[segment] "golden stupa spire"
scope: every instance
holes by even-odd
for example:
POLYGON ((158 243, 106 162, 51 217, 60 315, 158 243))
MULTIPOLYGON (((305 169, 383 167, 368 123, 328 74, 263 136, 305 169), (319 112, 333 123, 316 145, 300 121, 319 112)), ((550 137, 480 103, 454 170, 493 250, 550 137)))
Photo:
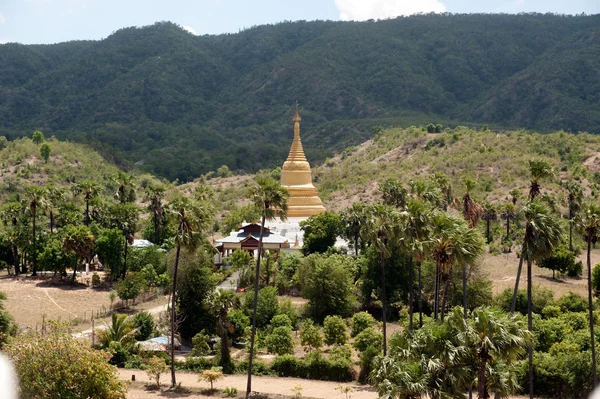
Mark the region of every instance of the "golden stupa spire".
POLYGON ((307 161, 304 153, 300 135, 300 123, 301 119, 298 108, 298 102, 296 102, 296 109, 295 114, 293 118, 294 126, 294 136, 291 148, 288 156, 287 161, 300 161, 305 162, 307 161))

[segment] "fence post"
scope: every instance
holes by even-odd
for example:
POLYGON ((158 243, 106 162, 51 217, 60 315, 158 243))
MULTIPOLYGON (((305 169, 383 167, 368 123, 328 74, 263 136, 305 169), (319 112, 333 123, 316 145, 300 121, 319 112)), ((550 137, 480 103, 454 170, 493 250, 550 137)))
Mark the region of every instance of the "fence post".
POLYGON ((91 332, 92 340, 92 346, 96 345, 95 344, 95 331, 94 327, 95 325, 93 315, 92 316, 91 320, 92 326, 92 334, 91 332))

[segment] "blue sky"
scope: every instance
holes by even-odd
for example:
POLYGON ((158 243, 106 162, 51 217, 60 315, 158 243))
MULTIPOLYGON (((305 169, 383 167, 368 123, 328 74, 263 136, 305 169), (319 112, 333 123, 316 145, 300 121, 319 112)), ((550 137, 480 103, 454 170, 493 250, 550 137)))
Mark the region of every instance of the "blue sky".
POLYGON ((548 12, 571 14, 600 14, 600 0, 298 0, 100 0, 0 0, 0 43, 11 42, 30 43, 52 43, 81 39, 100 39, 123 27, 148 25, 158 21, 171 21, 184 26, 196 34, 212 34, 237 31, 251 26, 288 20, 313 20, 317 19, 340 20, 359 20, 385 18, 422 12, 444 12, 462 13, 483 12, 489 13, 548 12))

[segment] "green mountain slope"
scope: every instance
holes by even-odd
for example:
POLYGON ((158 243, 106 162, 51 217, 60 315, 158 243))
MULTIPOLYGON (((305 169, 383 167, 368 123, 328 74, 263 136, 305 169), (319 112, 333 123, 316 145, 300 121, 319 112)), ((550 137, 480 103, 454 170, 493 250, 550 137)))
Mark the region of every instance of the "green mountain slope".
POLYGON ((535 129, 600 132, 600 100, 598 95, 600 16, 514 15, 445 15, 419 15, 376 22, 297 22, 255 27, 236 34, 196 37, 167 22, 146 27, 121 29, 102 41, 70 42, 47 46, 0 45, 0 133, 12 138, 40 129, 48 135, 89 143, 124 164, 134 163, 170 179, 190 180, 225 163, 232 169, 250 171, 280 165, 286 155, 292 134, 291 118, 295 101, 300 102, 307 155, 316 162, 347 146, 358 144, 371 136, 375 125, 392 126, 436 122, 452 125, 469 122, 535 129))

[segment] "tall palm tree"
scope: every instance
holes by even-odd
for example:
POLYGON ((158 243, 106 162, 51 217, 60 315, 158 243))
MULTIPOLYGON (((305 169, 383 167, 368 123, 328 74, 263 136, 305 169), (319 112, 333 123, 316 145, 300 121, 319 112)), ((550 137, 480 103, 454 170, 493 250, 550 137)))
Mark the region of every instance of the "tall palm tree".
POLYGON ((128 203, 135 202, 136 198, 136 188, 135 179, 133 176, 121 171, 120 171, 115 175, 114 180, 117 185, 117 190, 114 195, 116 200, 121 203, 128 203))
POLYGON ((506 235, 505 239, 508 243, 509 240, 510 234, 510 221, 514 219, 516 214, 515 213, 515 206, 513 203, 507 202, 503 204, 502 209, 501 218, 506 220, 506 235))
POLYGON ((440 295, 440 287, 444 282, 444 295, 441 312, 441 318, 443 322, 453 264, 472 265, 484 251, 485 243, 483 236, 476 230, 469 227, 465 220, 454 214, 438 212, 432 217, 432 254, 436 263, 436 267, 434 291, 434 319, 438 320, 440 295))
POLYGON ((23 204, 16 202, 8 202, 3 204, 0 210, 0 218, 4 224, 8 229, 6 232, 5 239, 12 249, 15 275, 19 275, 20 271, 19 262, 19 248, 23 246, 27 241, 27 237, 24 237, 23 208, 23 204))
POLYGON ((130 244, 133 244, 134 234, 135 233, 140 211, 136 204, 132 203, 120 203, 109 206, 109 221, 108 225, 112 228, 117 228, 123 232, 124 240, 124 254, 123 267, 121 272, 123 280, 126 276, 127 272, 127 262, 128 248, 130 244))
POLYGON ((385 271, 385 259, 391 255, 391 245, 394 241, 401 240, 400 233, 402 224, 400 221, 401 214, 395 208, 384 205, 372 205, 367 212, 367 217, 363 232, 366 241, 379 251, 380 259, 381 283, 382 318, 383 326, 383 351, 385 356, 387 352, 387 338, 386 334, 387 320, 386 272, 385 271))
POLYGON ((408 183, 410 194, 414 197, 430 203, 432 207, 440 209, 444 209, 447 204, 444 198, 444 195, 439 187, 434 183, 422 180, 416 179, 410 179, 408 183))
POLYGON ((430 230, 429 226, 431 210, 428 204, 418 199, 409 199, 405 211, 405 219, 404 234, 406 238, 404 245, 407 249, 410 257, 409 258, 409 331, 413 331, 413 309, 414 299, 413 295, 414 277, 413 259, 416 257, 418 273, 418 292, 419 326, 422 327, 422 288, 421 269, 423 254, 428 243, 430 230))
POLYGON ((223 367, 225 371, 231 364, 231 359, 229 351, 229 334, 233 333, 234 329, 234 325, 229 322, 227 318, 229 311, 237 305, 238 299, 234 291, 218 289, 213 292, 208 301, 210 307, 217 312, 217 322, 216 329, 217 333, 221 339, 221 357, 219 366, 223 367))
POLYGON ((361 230, 365 223, 366 217, 365 211, 368 206, 359 202, 355 202, 349 207, 342 211, 340 216, 343 228, 343 234, 346 239, 353 240, 355 255, 358 256, 358 252, 360 247, 359 242, 361 235, 361 230))
POLYGON ((486 223, 486 234, 487 244, 491 243, 490 223, 497 220, 497 213, 496 208, 492 203, 485 202, 483 205, 483 213, 482 218, 486 223))
POLYGON ((522 194, 520 190, 515 188, 509 191, 509 195, 511 196, 511 201, 514 206, 516 206, 517 201, 521 198, 522 194))
POLYGON ((395 178, 390 178, 380 185, 379 189, 382 195, 383 204, 393 206, 400 209, 404 209, 406 205, 407 195, 407 191, 399 180, 395 178))
POLYGON ((65 198, 65 191, 54 184, 51 183, 46 186, 44 196, 47 200, 45 204, 45 208, 44 211, 49 213, 49 224, 50 232, 53 233, 55 224, 55 210, 58 206, 64 202, 65 198))
POLYGON ((591 343, 593 382, 595 388, 598 382, 597 377, 597 369, 595 349, 595 336, 594 329, 593 306, 591 268, 591 245, 598 239, 600 224, 600 206, 592 202, 588 202, 583 205, 579 216, 577 222, 578 227, 582 233, 587 245, 588 292, 588 305, 591 343))
POLYGON ((579 182, 573 181, 566 181, 563 186, 566 190, 568 194, 568 199, 567 197, 569 212, 569 247, 570 251, 573 251, 572 233, 575 220, 577 213, 581 208, 583 197, 583 188, 579 182))
POLYGON ((27 190, 27 201, 32 222, 32 276, 37 276, 37 259, 36 226, 37 212, 39 207, 43 208, 47 206, 47 201, 44 195, 45 193, 43 188, 36 186, 29 186, 27 190))
POLYGON ((79 183, 75 184, 72 188, 73 193, 76 195, 83 195, 86 206, 85 209, 85 225, 89 226, 90 221, 89 204, 90 200, 91 200, 97 196, 99 192, 99 188, 97 183, 93 181, 89 180, 84 180, 79 183))
POLYGON ((452 193, 452 186, 450 180, 446 174, 436 172, 432 175, 432 179, 441 191, 443 195, 444 201, 443 208, 445 212, 453 200, 452 193))
POLYGON ((252 365, 256 332, 256 322, 261 261, 263 237, 265 222, 277 218, 286 220, 288 207, 287 201, 289 197, 288 191, 272 178, 257 178, 255 183, 249 191, 249 196, 252 202, 260 212, 261 216, 261 225, 259 237, 254 284, 254 295, 252 325, 248 366, 247 386, 246 393, 246 399, 248 398, 251 392, 252 365))
POLYGON ((211 218, 211 211, 203 204, 185 197, 175 199, 168 204, 167 211, 167 215, 177 226, 177 228, 174 239, 176 247, 175 264, 174 263, 171 302, 170 339, 171 365, 171 373, 172 387, 176 386, 175 364, 174 359, 175 319, 176 298, 177 290, 177 277, 180 255, 182 247, 189 252, 196 250, 204 238, 204 234, 211 218))
POLYGON ((77 267, 81 259, 90 258, 94 247, 94 242, 95 238, 90 229, 85 226, 75 226, 69 225, 63 229, 63 240, 62 244, 64 251, 68 253, 70 252, 75 254, 76 260, 72 277, 72 282, 75 282, 77 267))
POLYGON ((531 180, 529 195, 530 201, 533 201, 540 193, 540 180, 554 176, 554 172, 553 169, 549 163, 543 160, 533 159, 529 161, 529 165, 531 180))
MULTIPOLYGON (((525 235, 523 244, 522 257, 527 263, 527 278, 528 314, 528 329, 532 332, 532 266, 533 262, 540 262, 551 255, 562 239, 562 230, 559 222, 550 212, 547 207, 536 201, 532 201, 520 210, 520 215, 525 225, 525 235)), ((529 357, 529 394, 531 399, 533 398, 533 349, 531 343, 528 345, 529 357)))
POLYGON ((160 241, 162 227, 164 224, 164 216, 162 200, 164 199, 165 193, 165 188, 161 185, 149 184, 145 189, 145 201, 148 202, 148 210, 153 214, 154 239, 154 243, 159 245, 160 241))

